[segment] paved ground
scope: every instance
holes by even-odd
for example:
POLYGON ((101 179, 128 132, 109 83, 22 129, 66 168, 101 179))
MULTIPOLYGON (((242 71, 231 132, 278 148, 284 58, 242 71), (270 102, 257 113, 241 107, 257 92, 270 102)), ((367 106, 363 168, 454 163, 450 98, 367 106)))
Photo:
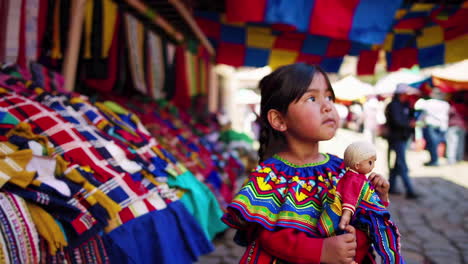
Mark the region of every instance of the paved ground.
MULTIPOLYGON (((394 220, 399 227, 402 238, 402 252, 408 264, 468 264, 468 162, 463 162, 452 166, 445 165, 445 159, 441 160, 441 167, 425 167, 421 165, 430 158, 426 151, 415 151, 409 150, 407 159, 410 169, 410 173, 417 191, 423 196, 417 200, 406 200, 403 195, 392 195, 390 209, 394 220)), ((236 264, 243 252, 244 248, 238 246, 232 242, 234 230, 228 230, 223 237, 214 241, 216 249, 212 254, 204 256, 199 260, 198 264, 236 264)), ((346 130, 340 130, 333 140, 322 144, 322 149, 341 156, 347 144, 354 140, 359 139, 362 135, 346 130)), ((379 151, 379 155, 375 171, 387 176, 386 152, 387 146, 384 140, 378 139, 376 143, 379 151)), ((399 182, 401 189, 403 185, 399 182)))

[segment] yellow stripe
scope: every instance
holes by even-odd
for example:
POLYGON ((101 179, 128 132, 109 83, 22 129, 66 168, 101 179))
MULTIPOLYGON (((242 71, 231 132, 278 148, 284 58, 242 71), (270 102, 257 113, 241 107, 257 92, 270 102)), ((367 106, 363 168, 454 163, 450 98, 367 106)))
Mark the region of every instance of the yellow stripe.
POLYGON ((111 0, 103 0, 103 15, 104 19, 103 23, 104 25, 103 42, 102 57, 106 59, 109 55, 110 46, 111 46, 115 30, 115 26, 117 18, 117 5, 111 0))

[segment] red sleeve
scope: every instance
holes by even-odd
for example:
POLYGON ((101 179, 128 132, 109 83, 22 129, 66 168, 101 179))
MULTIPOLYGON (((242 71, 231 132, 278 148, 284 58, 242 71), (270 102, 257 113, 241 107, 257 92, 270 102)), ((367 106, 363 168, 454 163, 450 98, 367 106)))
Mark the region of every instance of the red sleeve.
POLYGON ((292 228, 287 228, 276 231, 270 231, 262 228, 259 232, 259 242, 261 246, 266 252, 275 257, 291 262, 300 264, 305 263, 315 263, 319 264, 320 262, 322 247, 324 238, 313 238, 306 235, 306 233, 300 231, 292 228))

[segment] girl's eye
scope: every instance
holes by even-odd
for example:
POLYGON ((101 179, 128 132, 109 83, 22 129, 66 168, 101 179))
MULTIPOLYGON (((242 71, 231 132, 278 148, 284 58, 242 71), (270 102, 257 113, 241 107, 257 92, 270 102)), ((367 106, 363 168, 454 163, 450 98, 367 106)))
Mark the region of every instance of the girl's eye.
POLYGON ((327 100, 330 101, 332 101, 333 103, 334 99, 333 96, 327 96, 327 100))
POLYGON ((309 101, 310 100, 314 102, 316 101, 316 98, 312 96, 313 97, 309 97, 309 101))
POLYGON ((369 165, 372 165, 372 161, 369 161, 369 165))

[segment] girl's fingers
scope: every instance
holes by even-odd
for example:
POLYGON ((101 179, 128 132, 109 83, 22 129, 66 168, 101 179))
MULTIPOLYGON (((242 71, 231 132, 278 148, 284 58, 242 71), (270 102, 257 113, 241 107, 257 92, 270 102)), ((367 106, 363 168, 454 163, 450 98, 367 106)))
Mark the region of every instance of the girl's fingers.
POLYGON ((368 180, 372 182, 372 181, 377 174, 373 172, 368 176, 368 180))
POLYGON ((355 239, 355 236, 356 232, 354 227, 350 225, 348 225, 345 227, 345 231, 353 235, 353 239, 355 239))

